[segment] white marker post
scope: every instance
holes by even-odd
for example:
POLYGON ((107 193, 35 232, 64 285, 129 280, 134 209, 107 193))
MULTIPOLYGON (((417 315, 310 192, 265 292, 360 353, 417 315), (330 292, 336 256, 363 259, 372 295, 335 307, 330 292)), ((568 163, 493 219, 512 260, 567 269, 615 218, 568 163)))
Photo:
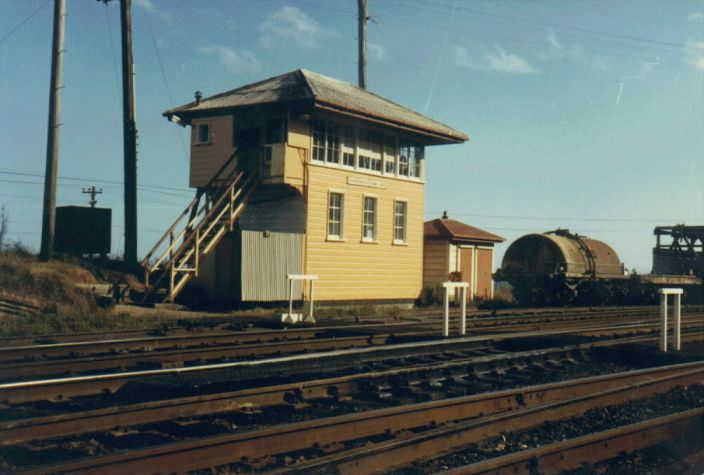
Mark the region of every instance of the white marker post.
POLYGON ((668 295, 674 295, 674 333, 673 337, 675 350, 679 351, 681 347, 681 296, 683 293, 683 288, 663 288, 658 290, 660 297, 660 332, 659 347, 662 352, 667 352, 667 321, 668 305, 667 303, 668 295))
POLYGON ((460 335, 466 335, 466 293, 469 286, 469 282, 443 282, 443 286, 445 290, 444 295, 444 316, 443 337, 449 337, 449 291, 451 289, 462 288, 461 297, 460 335))
MULTIPOLYGON (((310 323, 315 323, 314 314, 314 282, 319 279, 317 275, 303 274, 288 274, 287 276, 289 283, 289 313, 283 316, 282 320, 289 319, 291 323, 305 322, 310 323), (309 298, 310 304, 308 316, 304 318, 301 314, 293 314, 293 281, 309 281, 309 298)), ((304 298, 304 304, 305 302, 305 296, 304 298)))

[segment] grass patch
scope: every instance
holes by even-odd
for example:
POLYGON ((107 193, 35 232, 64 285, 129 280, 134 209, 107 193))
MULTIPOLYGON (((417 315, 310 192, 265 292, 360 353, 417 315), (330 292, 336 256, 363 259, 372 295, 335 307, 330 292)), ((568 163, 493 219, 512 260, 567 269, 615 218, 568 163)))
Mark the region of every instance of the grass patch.
POLYGON ((35 302, 40 309, 39 313, 29 316, 0 316, 0 336, 40 336, 56 334, 157 327, 167 320, 160 315, 141 316, 114 313, 98 307, 94 296, 77 288, 76 283, 99 283, 94 274, 76 262, 56 260, 41 262, 34 256, 25 252, 18 252, 13 249, 0 253, 0 289, 9 294, 35 302))

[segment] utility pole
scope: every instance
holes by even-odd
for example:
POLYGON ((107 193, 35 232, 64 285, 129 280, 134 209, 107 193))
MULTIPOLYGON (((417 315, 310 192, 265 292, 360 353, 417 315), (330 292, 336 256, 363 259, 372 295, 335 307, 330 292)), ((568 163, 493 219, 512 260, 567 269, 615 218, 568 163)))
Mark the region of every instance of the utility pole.
POLYGON ((358 83, 360 88, 366 89, 366 23, 368 19, 367 12, 367 0, 358 0, 358 83))
POLYGON ((136 143, 137 137, 134 84, 134 68, 132 52, 131 11, 131 0, 120 0, 122 52, 123 106, 123 133, 124 167, 125 217, 125 238, 124 261, 129 267, 137 264, 137 154, 136 143))
POLYGON ((54 245, 56 210, 56 188, 59 151, 59 135, 61 104, 61 97, 64 45, 64 31, 66 11, 65 0, 55 0, 52 49, 52 63, 50 87, 47 145, 42 228, 40 258, 46 261, 52 257, 54 245))
POLYGON ((102 189, 97 190, 95 186, 91 186, 90 188, 83 188, 82 191, 83 194, 89 194, 91 198, 89 202, 91 208, 95 208, 95 206, 97 203, 96 195, 101 194, 102 194, 102 189))

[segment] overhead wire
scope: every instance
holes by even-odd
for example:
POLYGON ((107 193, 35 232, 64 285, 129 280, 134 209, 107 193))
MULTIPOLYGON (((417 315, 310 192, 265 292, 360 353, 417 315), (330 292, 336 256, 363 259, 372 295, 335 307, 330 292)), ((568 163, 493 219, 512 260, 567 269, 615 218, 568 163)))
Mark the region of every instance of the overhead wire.
POLYGON ((11 36, 25 24, 29 21, 37 14, 48 4, 50 3, 50 0, 47 0, 37 8, 18 24, 2 37, 0 39, 0 44, 6 40, 11 36))

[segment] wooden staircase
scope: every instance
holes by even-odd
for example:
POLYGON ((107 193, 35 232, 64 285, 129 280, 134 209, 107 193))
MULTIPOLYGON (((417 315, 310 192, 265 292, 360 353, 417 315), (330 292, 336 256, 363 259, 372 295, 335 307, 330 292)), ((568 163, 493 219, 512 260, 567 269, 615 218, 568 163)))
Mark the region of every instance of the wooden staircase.
POLYGON ((173 302, 189 280, 198 275, 203 258, 213 251, 226 232, 233 230, 235 223, 245 208, 259 180, 257 170, 244 170, 235 165, 236 151, 213 177, 205 188, 200 188, 193 201, 189 204, 146 256, 141 263, 145 273, 144 301, 164 301, 173 302))

